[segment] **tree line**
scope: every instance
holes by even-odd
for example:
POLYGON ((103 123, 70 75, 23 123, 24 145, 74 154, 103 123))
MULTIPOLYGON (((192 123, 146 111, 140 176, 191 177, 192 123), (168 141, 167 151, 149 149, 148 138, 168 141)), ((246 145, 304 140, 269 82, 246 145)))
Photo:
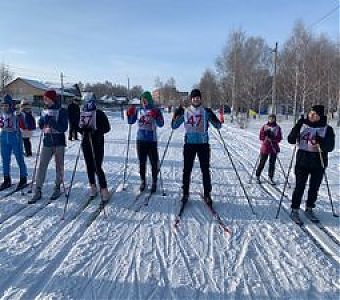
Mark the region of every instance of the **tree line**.
MULTIPOLYGON (((323 104, 330 114, 339 107, 340 95, 340 58, 339 45, 324 34, 316 35, 309 31, 302 22, 297 22, 290 36, 279 49, 277 56, 275 85, 277 110, 283 112, 297 113, 305 112, 314 104, 323 104)), ((207 69, 202 76, 198 85, 201 89, 204 96, 210 106, 217 106, 221 104, 228 104, 235 112, 253 110, 260 111, 271 104, 273 88, 274 65, 273 61, 274 49, 270 47, 262 37, 249 36, 241 29, 230 32, 227 43, 216 60, 215 70, 207 69)))

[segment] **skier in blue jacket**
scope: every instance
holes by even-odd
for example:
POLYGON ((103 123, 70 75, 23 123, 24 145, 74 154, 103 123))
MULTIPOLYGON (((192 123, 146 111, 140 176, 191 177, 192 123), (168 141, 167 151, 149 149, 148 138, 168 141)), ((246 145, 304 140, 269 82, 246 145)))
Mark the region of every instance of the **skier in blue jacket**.
POLYGON ((20 180, 17 186, 17 190, 27 185, 27 169, 24 160, 22 141, 22 138, 19 126, 21 116, 15 114, 15 103, 10 95, 6 95, 2 104, 2 113, 0 116, 1 140, 1 153, 3 168, 4 181, 0 186, 0 190, 3 190, 11 186, 11 178, 10 174, 11 156, 12 152, 14 154, 20 170, 20 180))
POLYGON ((138 119, 137 146, 137 152, 139 160, 139 167, 141 183, 140 187, 140 191, 144 191, 146 187, 146 165, 147 157, 149 158, 152 168, 152 182, 151 191, 152 193, 156 192, 157 186, 157 180, 159 160, 157 145, 157 136, 156 131, 157 127, 164 127, 164 121, 163 116, 159 108, 155 107, 150 91, 145 91, 141 96, 141 100, 142 108, 137 110, 134 106, 130 106, 127 111, 128 121, 129 124, 134 124, 138 119))
POLYGON ((183 195, 182 199, 183 203, 187 203, 189 196, 189 191, 190 179, 192 170, 196 155, 197 154, 200 164, 201 171, 203 176, 204 198, 205 202, 210 206, 212 206, 211 192, 212 188, 211 184, 210 167, 210 149, 208 131, 209 122, 216 128, 221 128, 221 123, 211 109, 202 106, 201 93, 199 89, 193 89, 190 94, 191 104, 188 108, 184 108, 180 107, 176 109, 171 125, 173 129, 177 129, 180 125, 184 123, 185 131, 185 141, 183 153, 184 157, 183 182, 183 195))

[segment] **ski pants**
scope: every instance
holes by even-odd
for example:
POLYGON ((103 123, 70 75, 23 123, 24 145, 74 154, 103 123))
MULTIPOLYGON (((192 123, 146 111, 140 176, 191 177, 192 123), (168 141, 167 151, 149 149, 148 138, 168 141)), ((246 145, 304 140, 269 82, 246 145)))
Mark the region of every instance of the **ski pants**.
POLYGON ((263 170, 265 166, 267 160, 269 155, 269 167, 268 174, 269 178, 273 178, 274 177, 275 169, 275 165, 277 157, 277 154, 265 154, 261 153, 260 156, 260 161, 256 171, 256 176, 259 177, 260 177, 263 170))
POLYGON ((41 191, 45 179, 48 166, 51 161, 53 154, 55 158, 56 174, 55 185, 59 187, 63 183, 64 173, 64 160, 65 146, 57 146, 51 147, 43 146, 41 150, 40 157, 39 165, 36 177, 36 189, 41 191))
POLYGON ((68 138, 71 142, 73 140, 71 139, 78 140, 78 126, 74 124, 70 123, 69 130, 69 136, 68 138))
POLYGON ((291 208, 296 209, 300 208, 301 203, 307 180, 310 175, 309 183, 308 198, 307 197, 306 207, 311 208, 315 208, 315 203, 317 199, 318 191, 322 181, 324 172, 324 168, 310 168, 306 166, 303 167, 299 166, 295 166, 295 171, 296 183, 292 198, 292 203, 291 208))
POLYGON ((32 154, 32 147, 31 142, 29 137, 27 138, 23 138, 23 143, 25 151, 26 156, 31 156, 32 154))
POLYGON ((157 182, 158 169, 159 163, 159 159, 157 147, 157 142, 153 142, 137 141, 137 153, 139 161, 139 167, 140 177, 142 181, 146 181, 146 166, 147 158, 149 158, 151 164, 152 174, 152 180, 155 185, 157 182))
POLYGON ((198 157, 203 178, 204 195, 210 195, 212 188, 211 184, 210 167, 210 147, 208 143, 204 144, 185 144, 183 152, 184 159, 183 180, 183 195, 189 195, 189 189, 192 169, 193 167, 196 155, 196 153, 198 157))
POLYGON ((1 153, 3 168, 3 175, 10 177, 11 157, 12 152, 13 152, 20 170, 20 177, 26 177, 28 176, 27 172, 27 168, 24 161, 23 148, 22 144, 21 135, 16 132, 6 133, 8 132, 1 132, 1 153))
POLYGON ((103 170, 102 165, 104 157, 104 143, 94 143, 88 139, 83 141, 82 146, 85 161, 87 169, 87 173, 89 182, 92 185, 96 184, 96 180, 95 175, 97 175, 99 185, 101 189, 107 188, 107 183, 104 171, 103 170))

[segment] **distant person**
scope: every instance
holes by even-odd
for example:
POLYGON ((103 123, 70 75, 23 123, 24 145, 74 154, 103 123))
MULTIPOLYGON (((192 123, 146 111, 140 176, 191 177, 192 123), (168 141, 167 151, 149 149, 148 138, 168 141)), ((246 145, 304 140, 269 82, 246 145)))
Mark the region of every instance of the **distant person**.
POLYGON ((0 139, 1 143, 1 156, 2 160, 4 181, 0 186, 0 191, 8 188, 12 186, 10 170, 11 166, 11 158, 12 152, 16 159, 20 172, 20 180, 16 188, 21 189, 27 185, 27 169, 24 161, 23 148, 22 138, 19 126, 20 121, 22 121, 22 115, 15 115, 15 102, 10 95, 5 95, 3 102, 1 104, 2 112, 0 116, 0 121, 1 135, 0 139))
POLYGON ((79 106, 80 98, 76 97, 75 96, 72 100, 72 101, 68 106, 69 127, 69 133, 68 140, 72 141, 74 138, 74 140, 78 140, 78 129, 80 113, 80 108, 79 106))
POLYGON ((32 136, 32 132, 36 129, 36 122, 34 117, 33 116, 32 111, 32 107, 30 101, 26 99, 23 99, 20 104, 20 112, 22 117, 19 123, 20 130, 21 130, 24 148, 26 157, 28 157, 32 156, 32 147, 31 142, 30 140, 32 136))
POLYGON ((189 187, 191 178, 191 174, 196 155, 198 156, 203 177, 204 201, 212 208, 211 189, 212 191, 210 171, 210 150, 208 130, 209 124, 210 123, 216 128, 220 129, 222 125, 217 117, 210 108, 207 108, 202 105, 201 93, 199 89, 193 89, 190 94, 191 104, 188 108, 179 107, 174 114, 171 125, 173 129, 178 129, 184 122, 185 134, 184 141, 185 141, 183 153, 184 158, 183 181, 183 192, 182 201, 184 206, 189 199, 189 187))
POLYGON ((157 135, 156 131, 157 127, 164 127, 164 121, 163 116, 159 108, 157 108, 154 104, 151 93, 149 91, 145 91, 141 96, 141 100, 142 108, 137 110, 134 106, 130 106, 127 111, 128 123, 131 124, 138 123, 137 142, 137 151, 139 162, 139 170, 141 182, 140 187, 140 191, 143 192, 146 187, 146 166, 147 158, 149 158, 152 169, 152 178, 151 193, 156 192, 157 186, 157 181, 159 162, 159 158, 157 146, 157 135))
POLYGON ((87 96, 84 100, 85 102, 81 114, 80 112, 79 130, 83 136, 82 143, 82 147, 84 155, 90 187, 90 197, 95 198, 97 195, 97 188, 95 175, 97 175, 100 189, 100 193, 103 204, 106 204, 109 200, 110 195, 108 190, 106 178, 105 174, 102 168, 102 165, 104 157, 104 135, 110 131, 110 125, 106 115, 101 109, 97 109, 95 96, 93 94, 87 96))
POLYGON ((276 185, 273 179, 275 171, 275 167, 277 156, 280 151, 279 144, 282 139, 282 134, 280 126, 276 123, 276 114, 272 114, 268 116, 268 122, 261 127, 259 138, 261 142, 260 155, 260 161, 257 168, 256 173, 257 183, 261 183, 260 177, 269 156, 269 165, 268 174, 269 180, 272 185, 276 185))
POLYGON ((327 118, 324 114, 324 106, 320 105, 314 105, 308 114, 307 119, 300 118, 289 134, 288 141, 291 145, 297 143, 298 149, 296 157, 295 172, 296 183, 292 198, 291 209, 292 207, 291 217, 297 224, 302 224, 299 214, 299 210, 308 178, 309 176, 309 187, 305 210, 306 215, 312 222, 319 222, 313 211, 317 199, 318 191, 322 181, 325 169, 328 165, 328 153, 334 150, 335 142, 335 135, 332 127, 327 124, 327 118))
POLYGON ((39 166, 37 171, 36 180, 35 192, 32 198, 29 201, 30 205, 41 199, 42 195, 42 189, 48 167, 53 155, 55 159, 56 175, 54 190, 49 199, 53 200, 57 199, 61 194, 60 186, 63 182, 64 178, 64 158, 66 143, 65 133, 68 127, 68 119, 67 110, 61 107, 56 94, 55 90, 49 90, 44 93, 43 99, 45 107, 38 122, 39 127, 43 132, 44 135, 43 140, 43 146, 41 150, 40 157, 39 166))

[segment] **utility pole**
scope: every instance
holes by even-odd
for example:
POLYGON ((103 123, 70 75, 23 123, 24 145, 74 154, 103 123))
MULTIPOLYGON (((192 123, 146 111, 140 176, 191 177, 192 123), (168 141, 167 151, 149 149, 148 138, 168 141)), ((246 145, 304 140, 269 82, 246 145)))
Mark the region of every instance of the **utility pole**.
POLYGON ((128 101, 130 97, 129 93, 130 95, 130 80, 128 76, 127 78, 127 99, 128 101))
POLYGON ((65 104, 64 101, 64 81, 63 83, 64 77, 63 73, 62 71, 60 75, 61 85, 61 104, 65 104))
POLYGON ((278 46, 278 42, 276 42, 275 47, 275 49, 273 49, 274 55, 274 71, 272 83, 272 113, 275 114, 276 114, 277 111, 276 106, 276 84, 277 66, 277 60, 278 46))
POLYGON ((337 116, 338 120, 337 121, 337 126, 340 127, 340 87, 338 90, 338 99, 337 112, 337 116))

